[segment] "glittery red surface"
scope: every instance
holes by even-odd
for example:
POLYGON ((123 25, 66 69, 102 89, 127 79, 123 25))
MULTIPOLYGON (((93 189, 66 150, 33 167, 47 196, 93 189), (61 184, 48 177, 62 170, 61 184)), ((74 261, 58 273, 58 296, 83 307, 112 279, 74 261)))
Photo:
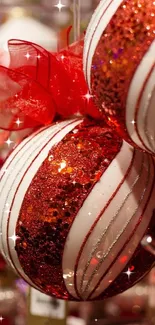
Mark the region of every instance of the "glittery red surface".
POLYGON ((125 112, 127 95, 132 78, 136 69, 155 37, 155 4, 154 0, 124 0, 103 33, 95 52, 93 60, 91 76, 92 89, 101 112, 105 112, 108 118, 117 128, 117 129, 125 139, 129 140, 125 124, 125 112))
POLYGON ((86 121, 80 124, 76 129, 67 134, 62 141, 53 148, 33 179, 24 199, 19 218, 16 231, 19 238, 16 243, 16 249, 21 264, 25 272, 34 283, 38 286, 46 293, 65 299, 72 298, 67 291, 63 280, 62 265, 62 259, 65 242, 71 225, 77 213, 94 185, 99 179, 121 148, 122 142, 118 136, 113 134, 110 129, 105 124, 99 125, 94 125, 94 121, 86 121))

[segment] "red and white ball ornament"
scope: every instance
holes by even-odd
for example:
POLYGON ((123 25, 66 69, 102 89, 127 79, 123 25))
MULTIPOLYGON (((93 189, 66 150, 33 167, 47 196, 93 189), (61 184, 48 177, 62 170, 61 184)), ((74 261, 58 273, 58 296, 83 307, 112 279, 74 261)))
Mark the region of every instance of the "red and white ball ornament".
POLYGON ((155 217, 154 213, 155 203, 155 171, 153 158, 149 155, 135 149, 119 138, 117 134, 113 134, 109 126, 102 122, 98 124, 91 120, 75 118, 70 120, 63 121, 41 129, 24 140, 11 154, 2 168, 0 175, 0 233, 0 247, 6 259, 28 283, 44 293, 64 299, 77 300, 94 300, 112 296, 126 290, 144 276, 152 266, 154 262, 154 256, 146 251, 141 245, 141 241, 145 234, 153 235, 155 228, 155 217))
POLYGON ((155 0, 102 0, 99 5, 93 16, 87 31, 85 42, 84 61, 85 74, 89 87, 100 110, 117 129, 122 137, 134 145, 151 153, 155 154, 155 91, 155 0))

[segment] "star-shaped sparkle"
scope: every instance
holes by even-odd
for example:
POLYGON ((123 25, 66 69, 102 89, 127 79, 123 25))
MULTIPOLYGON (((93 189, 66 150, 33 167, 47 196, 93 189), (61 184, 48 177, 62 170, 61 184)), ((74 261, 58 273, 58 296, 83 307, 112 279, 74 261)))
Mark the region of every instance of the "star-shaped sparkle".
POLYGON ((15 122, 17 124, 18 128, 21 123, 22 125, 22 121, 18 118, 15 122))
POLYGON ((13 142, 9 137, 6 142, 5 140, 5 142, 8 146, 9 148, 10 146, 13 142))
POLYGON ((92 97, 93 99, 93 94, 92 96, 89 92, 87 93, 83 96, 81 96, 89 102, 92 97))
POLYGON ((125 272, 123 273, 126 274, 128 277, 129 280, 132 273, 135 273, 133 272, 128 268, 129 269, 125 272))
POLYGON ((63 56, 62 54, 60 58, 62 59, 60 60, 62 60, 66 59, 65 58, 64 54, 63 56))
POLYGON ((12 240, 13 240, 15 246, 17 239, 20 237, 16 236, 15 231, 14 234, 10 237, 8 238, 12 240))
POLYGON ((0 320, 1 323, 4 319, 1 315, 0 320))
POLYGON ((27 52, 25 56, 27 59, 28 61, 31 55, 27 52))
POLYGON ((55 5, 53 6, 59 9, 59 13, 61 11, 63 7, 67 7, 66 6, 62 4, 61 0, 59 0, 59 2, 55 5))

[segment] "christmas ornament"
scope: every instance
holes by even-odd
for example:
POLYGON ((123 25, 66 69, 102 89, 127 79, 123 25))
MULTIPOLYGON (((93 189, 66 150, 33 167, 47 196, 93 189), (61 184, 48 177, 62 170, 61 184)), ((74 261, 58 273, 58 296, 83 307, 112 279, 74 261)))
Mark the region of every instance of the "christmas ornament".
MULTIPOLYGON (((76 43, 58 53, 51 53, 37 45, 29 42, 17 40, 11 40, 8 44, 10 56, 10 67, 0 66, 0 128, 7 130, 17 130, 50 124, 54 119, 58 115, 62 117, 69 117, 75 113, 87 114, 87 112, 96 118, 100 116, 97 109, 94 105, 91 97, 88 92, 88 88, 84 76, 82 66, 83 40, 76 43)), ((3 56, 2 62, 5 61, 3 56)))
POLYGON ((6 161, 0 173, 0 228, 0 246, 4 256, 24 280, 40 291, 58 298, 74 300, 94 300, 112 296, 126 290, 140 279, 150 269, 154 262, 154 256, 146 251, 141 244, 142 238, 148 234, 151 236, 155 230, 154 200, 155 190, 155 174, 153 157, 135 149, 122 140, 103 122, 99 124, 91 120, 75 118, 57 123, 40 129, 20 143, 6 161))
POLYGON ((155 44, 155 2, 152 0, 130 0, 106 1, 102 0, 100 3, 89 25, 85 41, 84 64, 86 77, 89 87, 100 110, 117 129, 123 138, 135 145, 151 153, 155 153, 155 130, 154 121, 155 115, 154 111, 155 95, 155 64, 154 60, 155 44))

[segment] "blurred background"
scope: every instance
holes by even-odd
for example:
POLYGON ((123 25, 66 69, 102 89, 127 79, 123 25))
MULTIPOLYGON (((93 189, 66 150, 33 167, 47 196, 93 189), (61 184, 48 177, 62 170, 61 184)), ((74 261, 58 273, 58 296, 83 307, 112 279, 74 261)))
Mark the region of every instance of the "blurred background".
MULTIPOLYGON (((61 29, 62 38, 63 40, 63 33, 67 27, 73 24, 73 0, 62 0, 62 8, 59 7, 60 1, 58 0, 0 0, 0 45, 5 46, 4 44, 7 38, 13 37, 26 37, 30 39, 39 43, 48 49, 52 50, 56 49, 56 44, 55 33, 58 33, 61 29)), ((85 30, 92 13, 94 9, 99 1, 97 0, 85 0, 81 2, 81 31, 85 30)))
MULTIPOLYGON (((140 283, 123 294, 106 301, 91 303, 68 303, 60 302, 50 298, 47 302, 49 310, 49 316, 45 310, 44 303, 39 307, 43 310, 37 314, 37 303, 35 293, 7 267, 0 255, 0 322, 3 325, 36 325, 63 324, 74 325, 129 324, 155 324, 155 270, 153 269, 149 275, 140 283)), ((7 53, 7 41, 11 38, 15 38, 32 41, 44 47, 50 51, 57 51, 58 45, 58 38, 61 48, 66 42, 67 29, 70 25, 74 26, 73 4, 73 0, 62 0, 61 2, 57 0, 0 0, 0 48, 3 48, 7 53)), ((9 133, 0 131, 0 165, 2 165, 9 152, 25 135, 25 131, 9 133)), ((81 12, 80 25, 81 33, 85 31, 92 14, 99 1, 97 0, 83 0, 81 3, 81 12)), ((70 43, 75 39, 74 28, 70 36, 70 43)), ((41 301, 46 301, 45 296, 41 301)))

